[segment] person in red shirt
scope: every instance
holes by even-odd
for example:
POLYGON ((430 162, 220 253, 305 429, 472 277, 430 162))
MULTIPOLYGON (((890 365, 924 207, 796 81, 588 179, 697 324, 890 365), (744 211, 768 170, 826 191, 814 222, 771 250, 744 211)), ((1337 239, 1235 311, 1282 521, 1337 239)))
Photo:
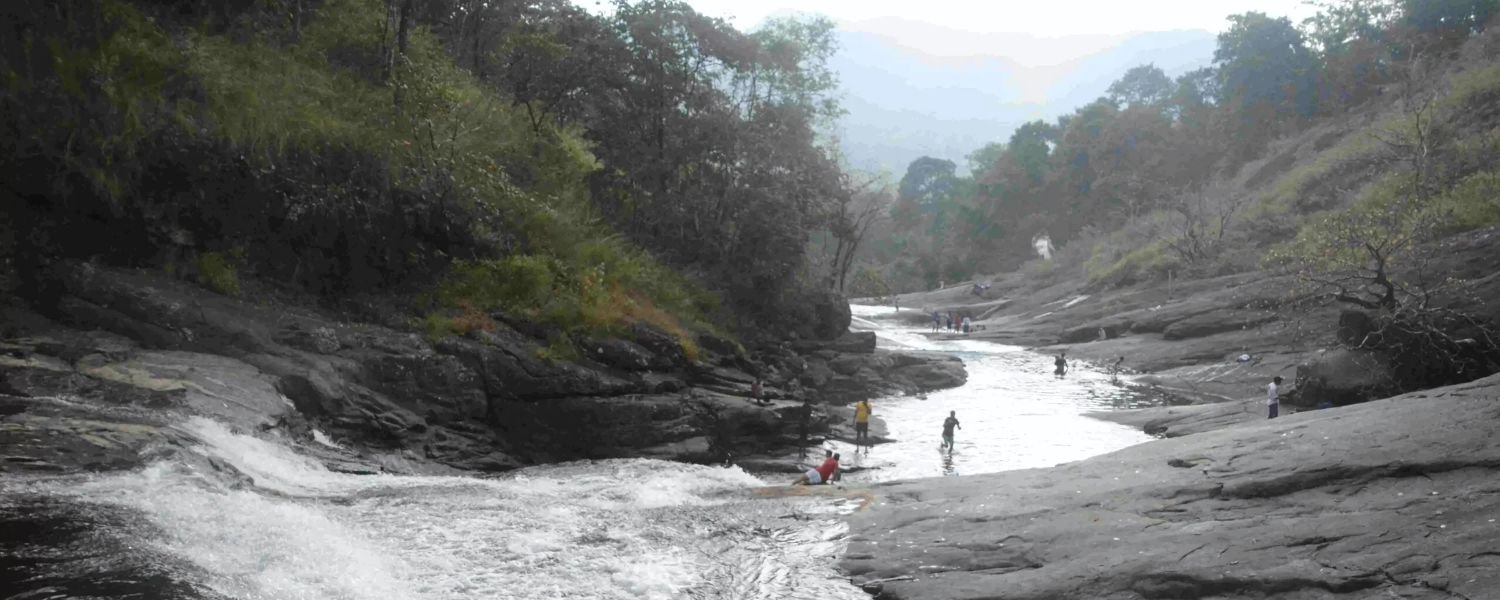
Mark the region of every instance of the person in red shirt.
POLYGON ((818 467, 810 469, 796 480, 792 485, 813 485, 829 483, 837 472, 840 455, 829 450, 825 452, 825 460, 818 467))

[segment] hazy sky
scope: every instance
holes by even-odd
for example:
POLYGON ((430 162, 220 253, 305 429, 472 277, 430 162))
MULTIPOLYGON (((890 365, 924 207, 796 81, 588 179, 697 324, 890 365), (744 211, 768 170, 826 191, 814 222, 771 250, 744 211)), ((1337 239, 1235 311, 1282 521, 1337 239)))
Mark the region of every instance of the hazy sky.
POLYGON ((1288 16, 1298 21, 1309 12, 1300 0, 891 0, 686 0, 707 15, 731 18, 742 29, 753 28, 768 15, 792 11, 822 13, 840 21, 854 21, 886 17, 895 17, 973 32, 990 33, 1028 33, 1039 36, 1104 35, 1183 29, 1202 29, 1216 32, 1222 29, 1227 15, 1256 10, 1275 16, 1288 16))

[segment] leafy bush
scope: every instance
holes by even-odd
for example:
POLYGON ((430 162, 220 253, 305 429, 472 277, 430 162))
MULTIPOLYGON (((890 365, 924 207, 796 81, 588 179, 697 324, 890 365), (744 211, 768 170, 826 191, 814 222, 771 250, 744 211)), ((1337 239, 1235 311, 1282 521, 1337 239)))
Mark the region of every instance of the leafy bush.
POLYGON ((1170 271, 1181 269, 1182 265, 1167 249, 1165 242, 1158 240, 1128 251, 1121 255, 1110 252, 1096 252, 1084 266, 1090 283, 1111 286, 1119 286, 1165 279, 1170 271), (1114 256, 1119 256, 1113 260, 1109 258, 1114 256))
POLYGON ((1493 225, 1500 224, 1500 173, 1490 172, 1480 172, 1465 178, 1442 194, 1435 202, 1437 209, 1444 212, 1448 219, 1444 226, 1445 231, 1456 233, 1493 225))
POLYGON ((861 298, 877 298, 886 296, 891 293, 891 289, 882 272, 877 268, 870 266, 864 266, 854 273, 849 284, 849 292, 852 297, 861 298))
POLYGON ((1278 180, 1275 186, 1247 211, 1250 218, 1255 218, 1329 208, 1340 200, 1340 184, 1363 175, 1373 164, 1373 160, 1380 151, 1380 144, 1370 134, 1355 134, 1349 136, 1341 143, 1320 153, 1310 162, 1293 170, 1278 180))
POLYGON ((195 275, 200 283, 209 289, 221 294, 229 296, 237 296, 240 292, 238 273, 231 258, 220 252, 210 252, 199 255, 194 262, 195 275))
POLYGON ((1438 104, 1438 110, 1454 117, 1462 118, 1473 110, 1481 113, 1472 117, 1494 117, 1493 111, 1500 100, 1500 65, 1489 66, 1470 70, 1455 76, 1452 80, 1449 93, 1438 104))
MULTIPOLYGON (((714 331, 706 322, 703 309, 711 306, 683 282, 674 278, 671 273, 624 247, 606 253, 605 248, 613 242, 602 242, 598 245, 584 245, 572 264, 553 257, 523 255, 494 260, 463 262, 454 267, 435 293, 439 313, 465 307, 486 311, 497 310, 558 326, 566 334, 623 334, 631 324, 644 323, 675 336, 686 355, 693 358, 698 352, 692 328, 714 331)), ((456 328, 447 328, 454 333, 464 333, 456 328)))

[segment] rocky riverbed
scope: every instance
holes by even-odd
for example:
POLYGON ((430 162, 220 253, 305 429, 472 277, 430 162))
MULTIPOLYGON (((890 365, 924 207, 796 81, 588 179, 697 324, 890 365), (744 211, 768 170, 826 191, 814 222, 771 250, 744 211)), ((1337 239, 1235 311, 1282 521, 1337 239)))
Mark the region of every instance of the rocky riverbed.
MULTIPOLYGON (((1500 598, 1500 483, 1500 441, 1493 435, 1500 408, 1500 374, 1454 386, 1359 403, 1391 394, 1391 368, 1377 356, 1343 347, 1351 321, 1342 307, 1299 295, 1297 282, 1271 273, 1249 273, 1117 290, 1096 290, 1074 280, 1038 287, 1018 273, 996 279, 991 290, 976 295, 968 285, 900 297, 914 325, 935 311, 970 316, 978 329, 965 337, 1025 346, 1106 369, 1120 361, 1123 382, 1166 396, 1168 406, 1094 414, 1165 439, 1054 468, 877 484, 866 491, 872 502, 852 520, 853 541, 843 564, 849 574, 879 598, 1131 599, 1370 598, 1500 598), (1264 385, 1277 374, 1286 379, 1282 418, 1265 419, 1264 385)), ((1492 266, 1500 232, 1490 228, 1445 241, 1441 263, 1428 266, 1469 282, 1453 305, 1495 322, 1500 282, 1492 266)))
MULTIPOLYGON (((1309 409, 1325 403, 1343 405, 1396 394, 1394 368, 1378 355, 1346 349, 1360 315, 1335 302, 1313 297, 1293 278, 1270 271, 1263 271, 1106 290, 1069 277, 1046 283, 1023 271, 992 278, 992 288, 976 294, 970 284, 900 296, 912 324, 929 323, 932 311, 972 317, 978 329, 965 337, 1028 347, 1049 354, 1065 352, 1070 359, 1109 369, 1118 362, 1128 383, 1168 396, 1176 403, 1207 404, 1258 399, 1273 376, 1283 376, 1286 409, 1309 409)), ((1500 273, 1494 269, 1493 258, 1500 249, 1500 228, 1488 228, 1442 240, 1438 257, 1424 267, 1463 284, 1450 287, 1443 301, 1491 323, 1500 323, 1500 273)), ((1179 435, 1236 422, 1239 408, 1219 408, 1188 411, 1157 410, 1133 419, 1164 435, 1179 435)), ((1116 413, 1111 419, 1132 419, 1116 413)))
POLYGON ((1495 597, 1500 581, 1500 437, 1493 435, 1500 412, 1500 375, 1474 382, 1342 408, 1306 412, 1142 445, 1055 468, 878 484, 868 490, 875 500, 852 518, 852 541, 842 566, 879 598, 1133 599, 1346 598, 1474 599, 1495 597))

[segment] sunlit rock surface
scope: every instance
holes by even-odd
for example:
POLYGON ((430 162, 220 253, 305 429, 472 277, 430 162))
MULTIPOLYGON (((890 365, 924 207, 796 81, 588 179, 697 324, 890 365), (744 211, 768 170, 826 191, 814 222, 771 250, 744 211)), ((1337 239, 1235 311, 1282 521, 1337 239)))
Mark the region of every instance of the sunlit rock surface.
POLYGON ((1500 437, 1493 435, 1500 415, 1500 375, 1475 382, 1348 407, 1308 412, 1145 444, 1057 468, 878 484, 872 508, 852 517, 853 542, 843 564, 858 582, 877 581, 883 598, 1127 599, 1344 598, 1491 598, 1500 587, 1500 437))

